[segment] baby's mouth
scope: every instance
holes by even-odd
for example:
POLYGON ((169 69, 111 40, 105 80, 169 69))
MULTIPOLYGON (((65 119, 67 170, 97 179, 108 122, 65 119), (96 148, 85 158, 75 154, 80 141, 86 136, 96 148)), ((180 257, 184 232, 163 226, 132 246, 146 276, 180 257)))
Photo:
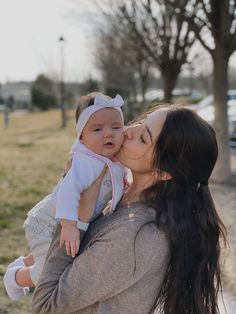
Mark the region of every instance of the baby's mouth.
POLYGON ((115 144, 111 142, 108 142, 103 145, 107 148, 112 148, 116 145, 115 144))

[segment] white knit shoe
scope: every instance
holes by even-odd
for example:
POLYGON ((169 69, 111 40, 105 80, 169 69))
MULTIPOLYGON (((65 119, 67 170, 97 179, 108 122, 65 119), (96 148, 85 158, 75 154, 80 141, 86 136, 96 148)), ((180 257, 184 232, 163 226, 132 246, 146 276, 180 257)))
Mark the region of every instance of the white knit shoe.
POLYGON ((19 257, 14 261, 8 265, 7 270, 10 268, 18 266, 23 267, 25 267, 26 266, 23 260, 24 258, 24 256, 21 256, 19 257))
POLYGON ((19 266, 14 266, 16 267, 12 267, 7 270, 3 278, 4 285, 7 293, 10 298, 15 301, 18 300, 19 300, 23 297, 29 292, 29 288, 27 286, 26 288, 19 286, 16 282, 16 272, 23 267, 19 266))

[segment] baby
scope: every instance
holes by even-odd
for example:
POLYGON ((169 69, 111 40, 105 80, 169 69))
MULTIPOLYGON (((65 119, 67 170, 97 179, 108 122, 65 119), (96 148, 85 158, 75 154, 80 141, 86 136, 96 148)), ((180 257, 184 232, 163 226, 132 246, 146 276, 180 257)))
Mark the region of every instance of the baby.
POLYGON ((113 161, 114 155, 119 151, 124 139, 124 125, 123 114, 120 107, 123 105, 123 99, 118 95, 113 99, 100 93, 93 93, 86 96, 81 97, 76 112, 76 124, 77 138, 72 147, 71 154, 71 164, 67 173, 58 183, 51 194, 47 196, 33 208, 29 211, 28 216, 24 224, 25 231, 31 254, 26 257, 21 256, 8 266, 7 270, 4 276, 4 284, 9 297, 13 300, 18 300, 26 294, 30 287, 35 286, 37 282, 42 269, 55 227, 59 221, 61 225, 60 247, 65 246, 67 254, 73 257, 77 254, 79 248, 80 238, 80 233, 79 229, 86 231, 91 221, 100 214, 109 200, 111 200, 110 205, 106 207, 106 213, 112 213, 120 199, 126 186, 126 170, 118 163, 113 161), (88 213, 89 221, 81 221, 79 215, 80 211, 78 211, 82 191, 89 187, 99 176, 103 170, 105 166, 107 167, 96 202, 94 212, 88 213))

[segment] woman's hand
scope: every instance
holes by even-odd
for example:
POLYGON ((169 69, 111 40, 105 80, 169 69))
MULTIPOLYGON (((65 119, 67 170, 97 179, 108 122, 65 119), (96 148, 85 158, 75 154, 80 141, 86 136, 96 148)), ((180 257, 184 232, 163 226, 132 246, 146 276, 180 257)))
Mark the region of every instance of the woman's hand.
POLYGON ((78 214, 79 218, 82 222, 89 222, 89 221, 92 216, 94 212, 95 207, 97 198, 99 193, 102 181, 107 170, 107 166, 105 166, 103 170, 99 176, 93 183, 92 185, 81 193, 80 206, 78 210, 78 214))

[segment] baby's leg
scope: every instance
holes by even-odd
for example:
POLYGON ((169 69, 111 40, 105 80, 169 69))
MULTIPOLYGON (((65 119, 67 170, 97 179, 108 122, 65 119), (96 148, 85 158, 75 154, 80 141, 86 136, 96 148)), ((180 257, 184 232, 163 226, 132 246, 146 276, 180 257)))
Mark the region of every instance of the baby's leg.
POLYGON ((29 269, 31 281, 33 282, 35 286, 41 273, 47 252, 51 242, 53 232, 54 232, 57 221, 51 217, 53 209, 52 210, 50 198, 49 196, 45 198, 32 209, 30 214, 24 224, 25 233, 31 254, 31 256, 27 256, 25 263, 28 266, 32 265, 29 269))
POLYGON ((28 213, 28 217, 24 223, 24 227, 31 254, 30 254, 25 257, 21 256, 9 265, 3 279, 6 290, 10 298, 14 300, 18 300, 25 296, 30 287, 34 287, 42 270, 42 267, 51 241, 52 235, 56 222, 51 213, 51 209, 50 194, 40 202, 28 213), (40 217, 46 218, 42 220, 40 217))
POLYGON ((24 258, 24 266, 14 266, 8 269, 4 277, 4 284, 8 294, 10 298, 14 300, 18 300, 25 295, 27 291, 22 288, 36 287, 35 286, 41 273, 44 262, 46 255, 47 250, 49 246, 50 242, 45 240, 40 242, 39 242, 34 250, 35 254, 36 254, 35 259, 35 263, 32 254, 30 254, 24 258))
POLYGON ((32 254, 31 253, 26 256, 24 256, 23 261, 26 266, 30 266, 34 265, 34 259, 32 254))
POLYGON ((33 266, 28 266, 30 267, 23 267, 16 271, 16 276, 15 274, 16 282, 17 284, 22 287, 33 287, 35 286, 31 278, 31 275, 30 271, 32 267, 33 266))
POLYGON ((7 270, 13 267, 22 266, 20 267, 31 266, 34 264, 34 260, 32 254, 30 254, 26 256, 21 256, 16 259, 11 263, 8 265, 7 270))
MULTIPOLYGON (((29 287, 35 287, 35 283, 34 280, 37 280, 41 272, 42 266, 42 262, 38 263, 37 261, 35 264, 32 254, 30 254, 25 257, 21 257, 12 263, 16 265, 9 265, 3 279, 5 288, 9 297, 13 300, 19 300, 26 295, 29 291, 29 287)), ((43 259, 44 262, 44 256, 43 259)))
POLYGON ((28 267, 29 271, 30 277, 34 285, 36 285, 41 274, 49 246, 50 246, 51 238, 50 238, 44 237, 46 238, 41 238, 39 242, 33 248, 32 246, 32 251, 35 263, 32 266, 28 267))
POLYGON ((16 266, 8 269, 7 270, 3 278, 4 285, 7 293, 9 297, 13 300, 19 300, 26 295, 29 291, 29 287, 24 287, 19 285, 16 281, 16 273, 24 267, 20 266, 16 266))

